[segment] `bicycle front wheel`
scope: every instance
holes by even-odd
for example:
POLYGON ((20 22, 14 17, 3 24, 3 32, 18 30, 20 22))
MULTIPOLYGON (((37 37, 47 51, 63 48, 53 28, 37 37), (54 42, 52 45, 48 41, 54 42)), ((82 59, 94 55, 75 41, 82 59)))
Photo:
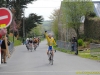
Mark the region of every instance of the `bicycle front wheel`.
POLYGON ((51 65, 53 65, 53 56, 51 54, 51 65))

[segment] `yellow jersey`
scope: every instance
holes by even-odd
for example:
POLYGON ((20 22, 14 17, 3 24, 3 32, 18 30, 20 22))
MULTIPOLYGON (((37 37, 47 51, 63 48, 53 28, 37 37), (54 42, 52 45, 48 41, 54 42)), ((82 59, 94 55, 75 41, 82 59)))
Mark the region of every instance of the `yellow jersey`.
POLYGON ((48 46, 52 46, 57 45, 53 37, 49 38, 46 32, 45 34, 48 44, 48 46))

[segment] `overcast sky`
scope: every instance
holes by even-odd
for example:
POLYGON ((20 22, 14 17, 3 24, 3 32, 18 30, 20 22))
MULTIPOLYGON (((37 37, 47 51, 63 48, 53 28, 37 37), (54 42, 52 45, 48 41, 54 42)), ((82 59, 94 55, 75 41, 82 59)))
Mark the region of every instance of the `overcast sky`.
MULTIPOLYGON (((35 14, 39 15, 43 16, 44 20, 50 20, 49 17, 55 8, 56 9, 60 8, 60 5, 62 0, 36 0, 38 1, 33 1, 33 3, 31 4, 26 5, 29 7, 26 9, 25 10, 25 14, 26 18, 30 13, 37 13, 35 14)), ((100 1, 100 0, 91 0, 94 1, 100 1)))

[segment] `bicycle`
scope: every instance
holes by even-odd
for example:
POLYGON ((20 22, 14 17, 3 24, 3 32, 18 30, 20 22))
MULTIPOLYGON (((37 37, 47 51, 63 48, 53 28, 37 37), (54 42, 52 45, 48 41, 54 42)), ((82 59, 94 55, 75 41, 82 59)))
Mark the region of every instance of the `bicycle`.
POLYGON ((32 53, 33 48, 31 42, 29 45, 29 49, 31 50, 32 53))
POLYGON ((36 52, 37 44, 38 43, 35 43, 34 45, 34 49, 36 52))
POLYGON ((49 60, 49 64, 53 65, 53 55, 52 51, 50 51, 48 52, 49 60))
POLYGON ((29 49, 29 44, 26 44, 26 47, 28 51, 29 49))

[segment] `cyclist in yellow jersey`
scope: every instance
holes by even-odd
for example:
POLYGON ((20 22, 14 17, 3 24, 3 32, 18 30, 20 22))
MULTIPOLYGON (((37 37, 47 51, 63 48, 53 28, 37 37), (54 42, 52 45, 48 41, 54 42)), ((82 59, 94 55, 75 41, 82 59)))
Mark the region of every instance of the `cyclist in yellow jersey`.
POLYGON ((50 33, 48 36, 47 31, 45 31, 45 34, 48 44, 49 47, 48 48, 47 55, 49 51, 53 51, 52 52, 54 56, 53 47, 53 46, 57 46, 57 45, 54 39, 50 33))

